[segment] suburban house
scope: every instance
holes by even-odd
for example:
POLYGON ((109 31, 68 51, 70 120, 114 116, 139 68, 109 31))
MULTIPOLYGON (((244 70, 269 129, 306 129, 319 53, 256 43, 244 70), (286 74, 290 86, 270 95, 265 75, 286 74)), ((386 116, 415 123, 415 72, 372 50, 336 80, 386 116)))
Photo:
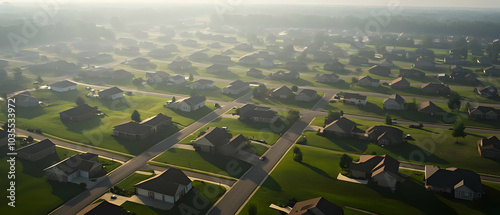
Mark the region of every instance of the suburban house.
POLYGON ((48 156, 56 153, 56 149, 55 145, 51 140, 47 139, 45 139, 45 140, 25 146, 16 150, 17 154, 17 157, 20 159, 29 161, 34 162, 42 159, 48 156))
POLYGON ((392 73, 389 67, 378 65, 373 65, 369 70, 368 69, 369 73, 382 76, 387 76, 392 73))
POLYGON ((322 197, 318 197, 316 198, 298 202, 296 202, 294 206, 288 214, 289 215, 343 215, 344 213, 343 209, 340 207, 334 204, 322 197))
POLYGON ((113 88, 109 88, 101 91, 100 90, 98 94, 101 99, 108 100, 113 100, 121 98, 123 98, 123 92, 120 88, 116 87, 111 87, 113 88))
POLYGON ((232 63, 231 58, 229 56, 221 55, 215 55, 211 57, 210 60, 212 63, 221 64, 227 64, 232 63))
POLYGON ((200 135, 194 140, 193 145, 194 148, 203 152, 216 153, 226 156, 235 156, 246 144, 247 140, 244 136, 240 134, 233 137, 231 133, 228 132, 226 128, 210 127, 205 131, 200 133, 200 135))
POLYGON ((171 167, 163 173, 134 185, 136 195, 146 197, 165 202, 173 204, 177 202, 184 196, 192 189, 192 182, 181 170, 171 167))
POLYGON ((84 74, 88 77, 95 78, 109 78, 111 77, 111 73, 113 70, 113 68, 101 67, 97 67, 93 68, 86 69, 84 74))
POLYGON ((303 90, 298 90, 298 91, 295 96, 295 100, 298 101, 302 101, 309 102, 314 101, 317 97, 318 95, 316 90, 308 89, 301 89, 303 90))
POLYGON ((334 74, 319 74, 315 75, 316 82, 327 83, 338 83, 340 81, 340 77, 338 75, 334 74))
POLYGON ((500 110, 496 109, 492 107, 482 106, 477 106, 479 107, 471 108, 468 110, 469 116, 469 118, 476 119, 496 120, 498 119, 500 114, 500 110))
POLYGON ((306 63, 304 62, 297 62, 291 61, 293 62, 287 62, 284 64, 284 68, 291 71, 297 71, 295 72, 302 71, 307 71, 308 69, 308 67, 306 63))
POLYGON ((414 62, 413 67, 413 68, 427 70, 433 70, 435 67, 435 63, 429 60, 422 58, 418 58, 416 62, 414 62))
POLYGON ((247 77, 248 76, 253 77, 262 77, 263 75, 262 71, 258 69, 252 68, 250 69, 246 72, 247 77))
POLYGON ((125 122, 113 127, 113 136, 125 139, 136 140, 142 140, 147 138, 154 134, 154 131, 148 126, 140 124, 135 122, 129 121, 130 122, 125 122))
POLYGON ((44 170, 47 180, 62 182, 71 182, 78 177, 82 177, 88 179, 94 178, 103 171, 103 167, 100 162, 99 164, 98 155, 90 153, 84 153, 82 154, 75 155, 46 168, 44 170))
POLYGON ((184 76, 178 75, 174 75, 176 76, 172 76, 169 78, 169 82, 174 83, 172 84, 178 85, 182 84, 186 82, 186 78, 184 76))
POLYGON ((389 68, 393 66, 394 66, 394 65, 391 60, 385 59, 380 63, 378 64, 381 66, 387 67, 389 68))
POLYGON ((72 123, 82 121, 93 118, 98 108, 96 107, 91 107, 87 104, 82 104, 84 105, 81 105, 59 113, 61 121, 65 123, 72 123))
POLYGON ((358 178, 369 179, 375 182, 380 186, 390 188, 395 191, 396 185, 399 179, 399 168, 400 162, 388 155, 377 156, 375 155, 361 155, 360 160, 356 162, 352 162, 349 167, 350 172, 354 178, 358 178))
POLYGON ((135 140, 142 140, 147 138, 161 130, 163 128, 172 125, 172 118, 164 115, 160 113, 145 120, 139 123, 134 122, 130 121, 131 122, 125 122, 113 127, 113 136, 126 139, 135 140))
POLYGON ((367 75, 368 76, 361 76, 358 80, 358 82, 359 86, 363 86, 376 87, 380 85, 380 80, 378 79, 374 79, 367 75))
POLYGON ((170 105, 171 108, 183 111, 184 112, 192 112, 204 107, 205 107, 205 104, 206 98, 203 96, 196 95, 191 97, 182 99, 172 103, 170 105))
POLYGON ((72 90, 76 90, 77 88, 77 84, 67 80, 65 80, 63 81, 57 82, 50 85, 50 89, 57 92, 66 92, 72 90))
POLYGON ((224 73, 229 72, 228 66, 226 65, 218 64, 214 64, 206 68, 206 72, 212 74, 224 73))
POLYGON ((126 80, 131 79, 135 76, 130 72, 122 69, 118 69, 120 70, 115 70, 110 73, 110 75, 111 79, 116 80, 126 80))
POLYGON ((126 61, 126 64, 132 66, 136 66, 140 67, 143 66, 147 66, 151 64, 150 60, 142 57, 137 57, 139 58, 136 58, 132 60, 126 61))
POLYGON ((28 91, 24 91, 13 96, 12 98, 15 99, 16 103, 16 106, 21 107, 35 107, 40 106, 39 101, 40 103, 39 99, 33 96, 30 95, 32 94, 28 91))
POLYGON ((247 90, 250 89, 248 82, 244 82, 240 80, 237 80, 233 82, 228 86, 224 88, 223 88, 222 92, 225 94, 233 95, 237 95, 242 93, 247 90))
POLYGON ((168 69, 176 71, 188 70, 192 68, 192 63, 186 60, 182 60, 178 61, 174 61, 172 62, 168 65, 168 69))
POLYGON ((424 77, 425 75, 425 73, 419 70, 411 69, 400 69, 399 72, 399 77, 414 77, 412 78, 424 77))
POLYGON ((366 105, 367 101, 367 96, 362 95, 353 93, 344 93, 341 100, 345 103, 348 102, 346 103, 357 105, 366 105))
POLYGON ((294 71, 286 72, 282 70, 278 70, 280 71, 275 72, 270 75, 270 78, 276 80, 291 80, 298 79, 300 78, 300 74, 298 72, 294 71))
POLYGON ((250 120, 254 122, 274 123, 273 122, 280 116, 274 111, 270 110, 270 108, 266 107, 257 106, 252 104, 247 104, 238 109, 239 117, 240 120, 250 120))
POLYGON ((273 90, 271 94, 272 97, 284 99, 291 98, 294 94, 292 90, 286 86, 283 86, 273 90))
POLYGON ((451 91, 449 87, 443 84, 432 83, 429 83, 422 85, 422 92, 431 94, 448 95, 450 92, 451 91))
POLYGON ((383 104, 383 108, 386 110, 406 110, 407 106, 405 100, 400 95, 396 94, 393 94, 387 98, 384 99, 383 104))
POLYGON ((353 55, 349 55, 349 64, 353 65, 357 65, 366 64, 369 62, 368 59, 360 56, 353 55))
POLYGON ((331 63, 326 63, 323 67, 324 70, 329 71, 335 72, 342 71, 345 69, 345 65, 337 61, 335 61, 331 63))
POLYGON ((450 75, 450 77, 451 79, 456 82, 462 82, 473 83, 478 82, 478 80, 472 73, 462 72, 455 72, 450 75))
POLYGON ((170 78, 170 74, 162 71, 157 71, 153 73, 146 73, 146 77, 148 85, 149 84, 159 84, 166 83, 170 78))
POLYGON ((104 214, 121 215, 127 215, 131 214, 120 206, 116 205, 105 200, 98 203, 94 203, 90 205, 85 208, 80 212, 77 214, 88 215, 100 215, 104 214))
POLYGON ((480 199, 482 194, 484 194, 484 191, 481 182, 480 176, 476 173, 472 171, 463 169, 450 167, 451 168, 442 169, 437 166, 429 165, 425 165, 425 176, 424 180, 426 189, 431 191, 443 193, 449 193, 453 195, 456 199, 473 200, 480 199))
POLYGON ((211 80, 205 79, 200 79, 196 81, 186 85, 186 87, 189 87, 191 89, 200 90, 214 88, 215 86, 215 82, 211 80))
POLYGON ((482 71, 488 76, 499 77, 500 75, 500 69, 499 69, 494 66, 486 68, 482 71))
POLYGON ((500 159, 500 140, 495 136, 491 136, 491 137, 479 139, 477 143, 478 145, 478 149, 480 156, 487 158, 496 159, 500 159))
POLYGON ((188 57, 192 60, 197 61, 201 61, 208 60, 210 59, 208 55, 209 54, 207 54, 202 51, 198 51, 193 53, 188 57))
POLYGON ((355 135, 359 130, 356 125, 356 123, 344 117, 342 117, 332 122, 324 127, 323 132, 325 134, 332 134, 336 136, 345 137, 349 137, 355 135))
POLYGON ((365 131, 365 137, 367 137, 370 141, 374 141, 375 142, 379 145, 387 146, 398 145, 402 143, 403 143, 403 131, 397 128, 390 126, 381 125, 377 125, 369 128, 365 131))
POLYGON ((259 63, 258 58, 254 55, 247 55, 240 57, 238 61, 239 61, 240 64, 252 66, 260 64, 259 63))
POLYGON ((408 81, 403 77, 400 77, 394 80, 389 84, 392 89, 406 89, 410 88, 410 82, 408 81))
POLYGON ((493 86, 485 86, 487 87, 479 88, 477 91, 478 94, 483 97, 488 98, 493 98, 498 96, 497 88, 493 86))
POLYGON ((446 112, 444 110, 430 101, 426 101, 419 104, 417 109, 418 111, 419 112, 428 114, 434 116, 438 115, 442 115, 446 112))

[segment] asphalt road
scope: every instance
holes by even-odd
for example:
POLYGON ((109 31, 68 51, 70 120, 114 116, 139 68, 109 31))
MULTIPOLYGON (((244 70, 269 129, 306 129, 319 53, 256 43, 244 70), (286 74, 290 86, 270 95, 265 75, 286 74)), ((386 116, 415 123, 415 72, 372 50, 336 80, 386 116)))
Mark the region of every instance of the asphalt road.
POLYGON ((178 132, 160 142, 144 152, 130 160, 118 168, 93 187, 78 195, 50 213, 54 215, 70 215, 78 213, 78 212, 108 191, 113 185, 118 183, 136 171, 139 170, 151 159, 167 150, 175 144, 218 117, 233 107, 226 105, 214 111, 178 132))

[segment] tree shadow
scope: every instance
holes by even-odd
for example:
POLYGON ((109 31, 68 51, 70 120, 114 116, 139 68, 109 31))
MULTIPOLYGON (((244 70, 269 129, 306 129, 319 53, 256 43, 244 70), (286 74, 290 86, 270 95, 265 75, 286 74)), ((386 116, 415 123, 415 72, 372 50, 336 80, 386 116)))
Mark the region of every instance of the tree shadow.
POLYGON ((327 174, 329 173, 327 173, 321 169, 313 166, 309 164, 304 162, 300 162, 300 164, 306 167, 307 167, 317 173, 323 176, 328 178, 333 179, 332 177, 327 174))
POLYGON ((273 176, 269 175, 265 182, 263 183, 262 187, 264 187, 273 191, 282 191, 282 188, 280 184, 275 180, 273 176))
POLYGON ((403 158, 404 160, 425 163, 445 164, 449 164, 449 161, 446 160, 436 156, 436 155, 429 151, 416 145, 408 143, 401 143, 403 144, 397 146, 383 147, 388 151, 389 151, 403 158))
POLYGON ((67 130, 69 130, 76 133, 83 134, 81 133, 85 130, 90 130, 99 126, 103 124, 100 117, 94 116, 93 118, 78 122, 70 123, 63 121, 62 122, 65 127, 66 125, 67 130))
POLYGON ((44 110, 46 109, 40 106, 38 106, 36 107, 29 108, 25 107, 17 107, 17 113, 16 117, 20 118, 31 119, 44 115, 48 113, 48 111, 44 110))
POLYGON ((65 183, 52 181, 48 181, 48 182, 52 189, 52 194, 55 196, 59 197, 62 201, 67 201, 71 199, 77 195, 85 190, 85 188, 73 183, 65 183))
POLYGON ((41 178, 45 175, 43 171, 46 168, 52 165, 57 163, 62 160, 58 155, 57 153, 54 153, 40 160, 33 162, 19 159, 23 167, 23 173, 31 176, 37 178, 41 178))

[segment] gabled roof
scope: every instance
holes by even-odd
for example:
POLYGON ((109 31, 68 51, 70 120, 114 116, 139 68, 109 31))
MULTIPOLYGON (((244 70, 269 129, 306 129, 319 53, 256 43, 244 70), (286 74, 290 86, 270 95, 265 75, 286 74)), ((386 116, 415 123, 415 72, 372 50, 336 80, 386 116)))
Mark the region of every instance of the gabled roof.
POLYGON ((330 202, 322 197, 318 197, 313 199, 297 202, 291 210, 289 214, 290 215, 303 215, 316 214, 314 210, 314 209, 319 210, 322 214, 327 215, 343 215, 344 213, 342 208, 330 202))
POLYGON ((84 171, 88 171, 98 162, 90 161, 93 159, 98 156, 98 155, 90 153, 85 153, 81 154, 78 154, 71 157, 65 159, 51 166, 47 167, 44 171, 51 168, 56 167, 66 174, 67 175, 69 175, 77 171, 84 170, 84 171))
POLYGON ((18 154, 19 153, 34 154, 41 151, 51 147, 55 147, 55 145, 51 140, 47 139, 46 139, 39 142, 31 144, 27 146, 17 149, 18 154))
POLYGON ((87 104, 83 104, 83 105, 78 106, 74 108, 61 112, 59 113, 62 115, 69 116, 71 117, 78 116, 92 112, 96 112, 97 108, 98 107, 91 107, 87 104))
POLYGON ((430 186, 444 188, 455 189, 461 186, 465 186, 477 193, 484 193, 480 177, 478 174, 472 171, 458 168, 452 168, 440 169, 439 167, 430 165, 425 165, 425 181, 427 186, 430 186))
POLYGON ((378 155, 361 155, 359 161, 351 163, 350 168, 352 170, 354 170, 367 173, 371 173, 372 177, 383 172, 386 172, 394 176, 398 175, 399 164, 401 164, 397 160, 388 155, 376 156, 378 155))
POLYGON ((133 186, 136 188, 138 188, 159 193, 170 196, 175 196, 191 183, 191 181, 181 170, 171 167, 161 174, 152 178, 145 180, 133 186))
POLYGON ((394 80, 390 83, 390 86, 410 86, 410 82, 408 81, 403 77, 400 77, 394 80))
POLYGON ((336 125, 340 128, 346 133, 348 134, 352 132, 356 127, 356 123, 344 117, 342 117, 338 119, 325 126, 325 130, 326 129, 332 126, 336 125))
POLYGON ((195 141, 197 141, 200 139, 205 138, 217 148, 226 145, 232 137, 232 135, 231 134, 226 131, 228 130, 218 127, 209 127, 203 134, 198 137, 195 141))
POLYGON ((95 203, 89 206, 90 207, 83 210, 88 211, 83 215, 101 215, 105 214, 114 215, 128 215, 129 213, 124 209, 120 206, 110 203, 105 200, 99 203, 95 203))
POLYGON ((405 99, 403 98, 398 94, 392 94, 392 95, 385 99, 384 102, 384 104, 387 100, 391 99, 389 100, 393 100, 399 104, 403 104, 405 103, 405 99))
POLYGON ((277 114, 278 113, 269 109, 271 108, 267 108, 258 106, 251 104, 246 104, 239 109, 240 111, 240 116, 244 114, 250 117, 254 117, 270 119, 274 118, 277 114))
POLYGON ((364 132, 369 136, 372 136, 377 137, 377 140, 384 139, 388 139, 392 142, 401 142, 403 137, 403 131, 397 128, 390 126, 381 125, 377 125, 369 128, 364 132))
POLYGON ((363 76, 359 77, 358 81, 364 80, 365 79, 371 82, 377 82, 381 81, 379 79, 375 79, 367 75, 365 76, 363 76))
POLYGON ((147 133, 151 131, 151 128, 148 126, 142 125, 138 123, 130 121, 131 122, 125 122, 114 127, 113 126, 113 130, 123 133, 131 134, 136 135, 141 135, 147 133))
POLYGON ((488 86, 480 88, 479 87, 478 92, 480 92, 481 94, 486 93, 490 93, 491 91, 496 92, 497 92, 497 88, 493 86, 488 86))
POLYGON ((273 91, 272 93, 274 94, 281 95, 289 95, 293 94, 293 91, 289 88, 286 86, 284 85, 274 90, 273 91))
POLYGON ((233 82, 228 86, 226 88, 230 89, 234 89, 234 90, 243 88, 248 86, 250 85, 246 82, 244 82, 240 80, 237 80, 233 82))
POLYGON ((178 102, 186 102, 188 105, 193 106, 202 102, 206 100, 206 98, 202 96, 196 95, 188 98, 187 98, 179 100, 178 102))
POLYGON ((308 97, 312 97, 316 95, 317 95, 317 91, 316 90, 308 89, 302 89, 298 91, 296 95, 300 95, 303 94, 307 96, 308 97))
POLYGON ((115 86, 115 87, 110 88, 103 90, 99 92, 99 96, 104 97, 109 96, 120 93, 123 93, 123 91, 119 88, 115 86))
POLYGON ((147 119, 142 121, 140 124, 142 125, 155 126, 156 126, 165 122, 171 122, 172 118, 164 115, 161 113, 158 114, 147 119))
POLYGON ((492 107, 484 106, 479 106, 475 108, 473 108, 469 111, 471 112, 478 111, 482 113, 483 114, 485 114, 491 111, 493 111, 495 113, 500 114, 500 110, 498 110, 492 107))
POLYGON ((50 87, 64 88, 74 86, 78 85, 77 84, 73 82, 66 80, 58 82, 57 82, 50 85, 50 87))
POLYGON ((430 101, 425 101, 427 102, 420 103, 418 106, 418 110, 419 112, 430 113, 444 113, 445 111, 441 108, 430 101))
POLYGON ((487 138, 482 138, 479 142, 480 146, 484 148, 482 149, 493 149, 499 151, 500 151, 500 141, 496 136, 492 136, 487 138))

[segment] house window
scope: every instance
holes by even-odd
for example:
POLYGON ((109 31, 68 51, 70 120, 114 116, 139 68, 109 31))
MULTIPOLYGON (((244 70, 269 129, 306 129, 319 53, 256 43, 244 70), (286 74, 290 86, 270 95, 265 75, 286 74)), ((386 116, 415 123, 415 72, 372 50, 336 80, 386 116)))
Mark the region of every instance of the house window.
POLYGON ((461 195, 461 191, 457 191, 457 195, 460 196, 461 195))
POLYGON ((464 192, 464 196, 467 197, 469 196, 469 193, 468 192, 464 192))

